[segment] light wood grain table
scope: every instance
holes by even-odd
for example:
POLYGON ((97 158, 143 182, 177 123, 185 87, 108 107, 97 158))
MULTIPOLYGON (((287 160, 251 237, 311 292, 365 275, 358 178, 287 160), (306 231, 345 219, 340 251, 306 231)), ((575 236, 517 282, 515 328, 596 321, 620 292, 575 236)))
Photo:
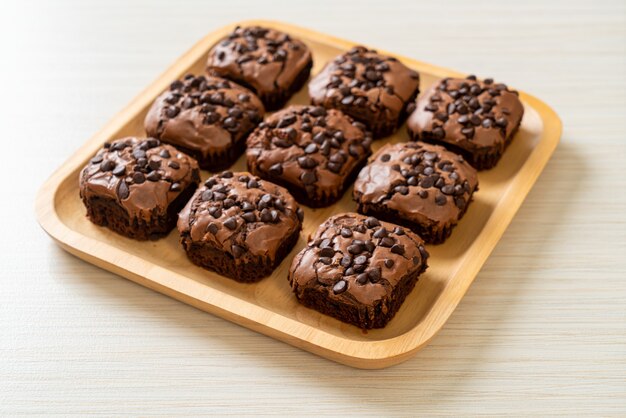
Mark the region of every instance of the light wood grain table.
POLYGON ((408 416, 450 414, 541 414, 626 416, 626 16, 626 5, 619 1, 503 2, 499 1, 449 2, 368 1, 262 2, 231 0, 225 2, 109 1, 85 2, 10 1, 0 4, 1 97, 0 108, 3 183, 0 210, 0 415, 37 414, 173 415, 246 414, 408 416), (283 20, 455 69, 493 77, 540 97, 555 108, 565 122, 562 142, 548 166, 456 312, 431 344, 406 363, 380 371, 355 370, 317 357, 181 304, 71 257, 54 245, 33 220, 33 199, 39 186, 70 154, 193 43, 208 32, 227 23, 252 18, 283 20))

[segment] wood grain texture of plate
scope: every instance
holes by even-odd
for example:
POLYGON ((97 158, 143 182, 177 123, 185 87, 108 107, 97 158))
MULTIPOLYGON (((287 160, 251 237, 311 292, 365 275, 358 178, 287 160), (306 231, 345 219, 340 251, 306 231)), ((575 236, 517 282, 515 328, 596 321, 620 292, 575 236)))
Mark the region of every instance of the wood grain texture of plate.
MULTIPOLYGON (((78 173, 91 156, 107 141, 129 135, 144 135, 143 120, 150 104, 172 81, 188 72, 202 73, 209 48, 236 26, 230 25, 208 35, 194 46, 87 142, 46 181, 36 198, 36 216, 43 229, 66 250, 86 261, 188 304, 259 332, 335 361, 359 368, 384 368, 401 362, 412 356, 432 338, 451 315, 512 219, 557 146, 561 135, 561 122, 553 110, 541 101, 520 91, 525 113, 519 132, 495 169, 479 173, 480 188, 466 214, 444 245, 428 246, 430 266, 393 320, 383 329, 366 332, 299 305, 292 294, 287 281, 287 271, 292 258, 305 245, 307 237, 331 214, 356 210, 349 189, 342 200, 329 208, 314 210, 306 208, 303 232, 295 248, 271 276, 256 284, 241 284, 195 266, 189 262, 178 241, 177 230, 157 242, 136 242, 89 223, 78 192, 78 173)), ((258 24, 282 30, 302 39, 312 50, 314 58, 313 75, 322 69, 324 64, 338 54, 352 47, 354 43, 283 23, 267 21, 246 21, 240 25, 258 24)), ((440 78, 463 74, 383 51, 379 51, 394 56, 421 74, 421 91, 440 78)), ((408 141, 408 135, 404 126, 393 136, 374 142, 374 151, 387 142, 408 141)), ((308 103, 306 86, 289 103, 308 103)), ((246 170, 243 156, 233 167, 234 171, 246 170)))

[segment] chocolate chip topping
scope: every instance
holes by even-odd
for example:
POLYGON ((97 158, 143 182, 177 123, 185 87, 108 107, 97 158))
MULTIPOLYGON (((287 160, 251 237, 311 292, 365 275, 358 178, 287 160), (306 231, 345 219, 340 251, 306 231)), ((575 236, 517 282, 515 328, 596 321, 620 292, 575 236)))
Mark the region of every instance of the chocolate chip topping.
POLYGON ((233 32, 223 39, 208 52, 207 71, 213 74, 234 80, 253 89, 266 104, 270 104, 267 99, 278 91, 286 91, 295 83, 297 78, 312 63, 312 56, 310 51, 304 43, 284 33, 271 29, 255 26, 251 27, 236 27, 233 32))
POLYGON ((350 174, 362 164, 370 153, 371 136, 362 124, 353 120, 338 110, 327 110, 321 107, 293 105, 272 115, 249 136, 247 142, 247 159, 249 168, 252 172, 289 188, 298 197, 297 189, 309 199, 323 199, 329 196, 340 196, 346 186, 350 174))
POLYGON ((340 109, 349 115, 371 127, 373 123, 381 122, 381 118, 392 124, 398 122, 407 103, 414 98, 417 93, 419 85, 419 77, 418 73, 408 68, 394 58, 378 54, 375 50, 370 50, 362 46, 358 46, 339 56, 327 64, 323 70, 310 81, 309 92, 313 104, 340 109))
POLYGON ((301 210, 291 195, 283 188, 262 180, 246 172, 235 173, 226 171, 206 180, 203 186, 199 189, 179 215, 178 228, 181 234, 190 236, 193 242, 204 242, 230 254, 237 259, 242 258, 243 263, 251 257, 267 256, 273 260, 282 241, 296 230, 301 228, 302 216, 301 210))
POLYGON ((516 91, 510 89, 504 84, 494 84, 491 79, 479 80, 473 75, 465 79, 445 78, 431 87, 416 103, 416 111, 409 117, 408 126, 414 138, 434 139, 459 146, 469 151, 483 147, 502 146, 513 130, 519 123, 523 114, 523 106, 516 91))
POLYGON ((159 139, 127 137, 106 144, 89 162, 80 173, 80 189, 81 197, 86 198, 93 196, 114 199, 132 216, 149 221, 155 213, 163 213, 182 190, 200 181, 198 165, 194 159, 178 151, 170 145, 161 144, 159 139))
POLYGON ((263 119, 264 109, 259 99, 247 89, 223 78, 200 75, 196 76, 189 74, 182 79, 172 83, 167 91, 158 97, 147 114, 145 122, 146 132, 150 135, 177 146, 197 152, 204 157, 223 153, 240 141, 263 119))
POLYGON ((354 198, 364 207, 373 204, 381 204, 401 219, 412 222, 422 222, 443 225, 454 224, 462 213, 478 183, 476 171, 458 155, 451 152, 440 146, 422 143, 412 142, 408 143, 387 144, 371 157, 371 161, 360 173, 355 183, 354 198))
POLYGON ((404 276, 424 267, 428 256, 421 239, 413 232, 397 234, 394 225, 369 217, 353 213, 334 215, 322 224, 307 245, 293 260, 289 278, 297 294, 312 286, 328 287, 328 296, 345 297, 366 305, 372 305, 388 298, 397 284, 404 276), (381 230, 385 231, 382 235, 395 243, 390 248, 381 244, 381 230))

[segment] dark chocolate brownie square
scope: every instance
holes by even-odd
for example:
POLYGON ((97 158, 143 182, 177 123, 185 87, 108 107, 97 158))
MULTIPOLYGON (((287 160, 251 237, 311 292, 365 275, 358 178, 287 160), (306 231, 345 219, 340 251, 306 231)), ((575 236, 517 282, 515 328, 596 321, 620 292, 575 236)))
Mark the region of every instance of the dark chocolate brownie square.
POLYGON ((303 42, 277 30, 255 26, 251 27, 236 27, 232 33, 218 43, 208 52, 207 71, 212 74, 230 79, 251 89, 260 97, 268 110, 277 110, 295 93, 303 86, 309 76, 312 65, 312 55, 309 49, 303 42))
POLYGON ((428 255, 420 238, 415 234, 398 226, 354 213, 346 213, 333 216, 323 223, 305 248, 294 258, 289 273, 289 281, 298 300, 304 305, 364 329, 384 327, 394 316, 417 282, 419 275, 426 270, 428 255))
POLYGON ((450 235, 451 231, 465 212, 478 185, 476 170, 465 161, 463 157, 447 150, 443 147, 425 143, 411 142, 410 143, 388 144, 379 149, 371 158, 370 163, 361 170, 354 186, 354 196, 360 213, 374 216, 409 227, 428 243, 441 243, 450 235))
POLYGON ((178 224, 182 244, 192 262, 208 269, 241 282, 250 282, 257 281, 271 273, 279 264, 297 242, 303 217, 303 212, 288 191, 283 188, 245 172, 234 173, 227 171, 209 178, 180 213, 178 224))
POLYGON ((446 78, 435 84, 422 96, 413 107, 415 110, 410 116, 407 123, 409 133, 413 139, 431 142, 443 145, 461 154, 476 168, 480 170, 495 166, 520 125, 524 109, 516 91, 509 89, 505 84, 495 84, 492 79, 477 80, 475 76, 470 76, 465 79, 446 78))
POLYGON ((80 196, 87 209, 87 216, 95 224, 105 226, 122 235, 139 240, 155 239, 165 235, 175 226, 178 212, 192 195, 200 180, 198 165, 194 159, 168 145, 162 145, 158 139, 128 137, 108 143, 90 160, 80 173, 79 182, 80 196))
POLYGON ((330 61, 319 74, 313 78, 309 84, 309 94, 313 104, 331 108, 336 108, 367 125, 372 132, 375 138, 386 136, 394 132, 406 117, 406 106, 414 100, 418 93, 419 83, 419 74, 410 69, 393 57, 381 55, 360 45, 330 61))
POLYGON ((159 96, 150 109, 145 120, 145 129, 148 135, 158 138, 165 142, 169 143, 197 158, 201 168, 216 172, 232 165, 245 149, 245 138, 262 120, 264 109, 258 97, 247 89, 225 79, 203 75, 195 76, 189 74, 182 79, 172 82, 169 89, 159 96))
POLYGON ((365 163, 370 153, 371 136, 361 122, 356 122, 338 110, 327 110, 321 107, 295 105, 269 116, 247 139, 247 160, 249 170, 253 173, 287 188, 299 202, 311 207, 324 207, 336 202, 356 176, 359 170, 365 163))

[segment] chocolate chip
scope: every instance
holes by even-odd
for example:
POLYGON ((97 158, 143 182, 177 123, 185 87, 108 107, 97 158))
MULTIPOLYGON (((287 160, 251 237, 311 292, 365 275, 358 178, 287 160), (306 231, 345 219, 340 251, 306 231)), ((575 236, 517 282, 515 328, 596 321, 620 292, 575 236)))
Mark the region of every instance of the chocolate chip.
POLYGON ((231 230, 234 230, 237 226, 237 222, 235 218, 233 217, 228 217, 224 222, 224 226, 231 230))
POLYGON ((418 193, 419 196, 424 199, 428 197, 428 192, 425 190, 420 190, 418 193))
POLYGON ((234 206, 236 204, 235 200, 231 198, 228 198, 223 201, 223 206, 226 210, 227 209, 234 206))
POLYGON ((382 162, 388 162, 390 160, 391 156, 388 154, 383 154, 380 158, 382 162))
POLYGON ((387 247, 387 248, 391 247, 395 244, 395 240, 393 238, 389 237, 385 237, 381 239, 379 245, 381 245, 383 247, 387 247))
POLYGON ((234 244, 231 246, 231 250, 234 257, 237 258, 241 257, 245 252, 245 249, 242 247, 236 244, 234 244))
POLYGON ((474 136, 474 132, 475 132, 473 127, 469 127, 461 130, 461 133, 467 137, 467 138, 471 138, 474 136))
POLYGON ((390 259, 385 259, 384 263, 387 268, 391 268, 395 265, 394 260, 390 259))
POLYGON ((334 256, 335 252, 333 248, 329 246, 326 246, 320 249, 319 255, 322 257, 332 257, 334 256))
POLYGON ((446 185, 441 188, 441 190, 442 192, 447 195, 451 195, 455 193, 455 190, 453 185, 446 185))
POLYGON ((350 95, 343 97, 341 101, 341 104, 348 106, 352 104, 354 101, 354 96, 350 95))
POLYGON ((435 198, 435 203, 440 206, 442 206, 446 204, 447 200, 446 196, 442 194, 437 194, 437 195, 435 198))
POLYGON ((298 157, 297 161, 300 166, 301 167, 305 169, 311 169, 317 166, 317 164, 318 164, 316 160, 310 157, 306 156, 300 156, 302 157, 298 157))
POLYGON ((375 267, 371 269, 367 272, 369 279, 372 283, 376 283, 380 280, 382 276, 380 267, 375 267))
POLYGON ((354 264, 358 264, 357 265, 361 264, 365 264, 367 261, 367 257, 364 255, 360 255, 355 258, 354 259, 354 264))
POLYGON ((204 201, 209 201, 213 199, 213 192, 210 190, 204 190, 201 195, 201 199, 204 201))
POLYGON ((496 123, 496 125, 503 128, 507 126, 507 120, 504 118, 498 118, 495 123, 496 123))
POLYGON ((269 173, 273 175, 281 175, 283 172, 283 168, 281 164, 280 163, 276 163, 269 167, 269 173))
POLYGON ((259 187, 259 184, 257 180, 253 178, 247 182, 247 187, 248 189, 257 188, 259 187))
POLYGON ((352 263, 352 259, 351 257, 346 255, 347 256, 343 256, 340 261, 340 265, 345 268, 350 267, 350 266, 352 263))
POLYGON ((161 162, 158 160, 150 160, 148 164, 149 169, 152 170, 158 170, 160 167, 161 166, 161 162))
POLYGON ((391 252, 399 255, 403 255, 405 253, 405 249, 404 245, 400 244, 394 244, 391 248, 391 252))
POLYGON ((221 217, 223 212, 222 212, 221 208, 217 207, 218 206, 214 206, 209 208, 209 214, 216 219, 221 217))
POLYGON ((328 257, 320 257, 319 260, 322 263, 326 265, 330 265, 332 262, 332 258, 328 257))
POLYGON ((122 180, 119 185, 117 190, 117 194, 120 200, 123 200, 129 197, 129 190, 128 186, 125 181, 122 180))
POLYGON ((367 283, 369 278, 367 273, 362 273, 358 275, 357 274, 356 281, 357 283, 363 285, 367 283))
POLYGON ((394 233, 398 235, 404 235, 405 233, 404 229, 400 227, 396 227, 394 230, 394 233))
POLYGON ((173 118, 177 116, 179 114, 180 110, 178 107, 174 106, 168 106, 166 110, 166 116, 169 118, 173 118))
POLYGON ((224 171, 219 175, 223 178, 233 178, 234 174, 232 171, 224 171))
POLYGON ((302 222, 304 218, 304 213, 302 209, 300 208, 299 207, 296 211, 297 216, 300 222, 302 222))
POLYGON ((424 177, 420 182, 419 186, 425 189, 433 186, 435 181, 433 177, 424 177))
POLYGON ((161 176, 158 171, 151 171, 146 177, 146 179, 152 182, 155 182, 160 180, 161 178, 161 176))
POLYGON ((437 127, 432 130, 432 135, 433 135, 435 139, 442 139, 445 137, 445 133, 444 129, 440 127, 437 127))
POLYGON ((170 191, 178 192, 178 191, 182 190, 181 184, 177 182, 173 182, 170 186, 170 191))
POLYGON ((353 234, 351 230, 347 228, 342 228, 340 232, 341 236, 345 238, 349 238, 353 236, 353 234))
POLYGON ((113 170, 116 166, 116 163, 112 160, 106 160, 100 164, 100 169, 105 172, 113 170))
POLYGON ((294 115, 287 115, 280 119, 277 125, 277 128, 282 128, 290 125, 294 123, 297 119, 298 118, 294 115))
POLYGON ((308 185, 315 183, 317 179, 315 173, 311 171, 306 171, 300 175, 300 180, 301 180, 303 184, 308 185))
POLYGON ((207 231, 214 235, 216 235, 219 229, 217 225, 214 223, 209 223, 209 225, 207 227, 207 231))
POLYGON ((89 161, 93 164, 97 164, 102 162, 103 158, 103 156, 101 155, 96 155, 89 161))
POLYGON ((310 143, 305 147, 304 152, 307 154, 311 154, 317 152, 318 148, 318 146, 314 143, 310 143))
POLYGON ((333 286, 333 290, 334 294, 340 294, 346 291, 348 286, 346 281, 344 280, 340 280, 333 286))
POLYGON ((409 191, 408 187, 404 185, 399 185, 394 188, 394 191, 401 194, 402 195, 407 195, 409 191))
POLYGON ((126 172, 126 167, 123 165, 119 164, 112 170, 112 174, 118 177, 120 177, 124 176, 126 172))
POLYGON ((137 184, 141 184, 145 182, 145 176, 143 173, 139 172, 135 172, 132 176, 133 183, 137 184))
POLYGON ((365 225, 369 228, 373 228, 381 225, 377 218, 372 217, 368 217, 365 221, 365 225))
POLYGON ((383 238, 387 236, 388 235, 388 231, 383 227, 380 228, 374 232, 373 237, 376 238, 383 238))
POLYGON ((362 251, 363 253, 363 246, 359 244, 353 244, 349 246, 348 245, 347 249, 350 254, 356 255, 361 253, 362 251))
POLYGON ((429 254, 424 247, 425 246, 420 245, 419 244, 418 249, 423 260, 427 259, 429 256, 429 254))

